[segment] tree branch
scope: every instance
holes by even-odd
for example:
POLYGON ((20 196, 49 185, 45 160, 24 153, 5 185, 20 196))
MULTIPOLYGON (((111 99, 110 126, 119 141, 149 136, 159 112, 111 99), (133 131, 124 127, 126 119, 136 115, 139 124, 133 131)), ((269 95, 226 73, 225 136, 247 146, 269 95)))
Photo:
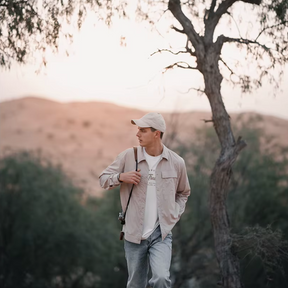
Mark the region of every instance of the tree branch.
POLYGON ((215 29, 219 21, 223 14, 227 13, 227 10, 238 0, 226 0, 220 3, 215 13, 214 11, 216 3, 216 1, 212 0, 211 7, 210 5, 210 10, 205 13, 204 21, 205 25, 205 32, 204 36, 205 40, 206 43, 210 43, 213 42, 213 37, 215 29))
POLYGON ((178 61, 180 62, 177 62, 173 64, 169 65, 164 68, 166 70, 174 68, 175 66, 179 68, 186 69, 198 70, 198 68, 197 67, 193 67, 188 64, 189 63, 182 61, 178 61), (179 64, 184 64, 187 66, 183 66, 179 64))
POLYGON ((210 18, 213 17, 214 11, 216 4, 217 0, 212 0, 211 5, 209 11, 208 19, 212 19, 210 18))
POLYGON ((196 53, 192 51, 192 49, 188 47, 189 43, 189 39, 187 37, 186 47, 185 47, 187 52, 191 54, 189 55, 196 57, 196 53))
POLYGON ((185 34, 185 32, 183 28, 182 30, 172 25, 171 28, 177 32, 184 34, 185 34))
POLYGON ((218 7, 215 13, 215 16, 217 20, 216 24, 217 24, 219 20, 222 16, 223 14, 227 13, 228 9, 236 2, 239 0, 226 0, 222 2, 218 7))
POLYGON ((179 93, 186 94, 188 93, 192 90, 194 90, 203 94, 205 94, 205 91, 199 88, 190 87, 186 92, 181 92, 179 93))
POLYGON ((219 59, 226 67, 230 72, 230 75, 236 74, 234 72, 222 58, 220 56, 220 59, 219 59))
MULTIPOLYGON (((216 3, 216 0, 212 0, 209 12, 208 17, 204 17, 205 27, 205 38, 207 42, 209 41, 213 41, 213 39, 214 31, 220 19, 224 14, 228 13, 228 9, 236 2, 239 1, 239 0, 228 0, 222 1, 215 12, 214 11, 216 3)), ((241 1, 244 2, 257 5, 261 4, 262 0, 240 0, 241 1)))
POLYGON ((191 92, 189 91, 194 90, 203 94, 205 94, 205 91, 199 88, 195 88, 191 87, 192 88, 189 88, 187 92, 191 92))
POLYGON ((288 21, 285 21, 280 23, 267 27, 263 28, 259 33, 255 39, 254 41, 257 41, 259 37, 260 37, 262 33, 269 29, 272 29, 279 26, 284 25, 288 23, 288 21))
POLYGON ((234 72, 224 60, 220 57, 220 59, 219 59, 230 72, 230 77, 229 82, 232 83, 234 84, 232 85, 240 84, 241 82, 241 79, 243 79, 245 75, 243 76, 241 76, 234 72), (236 75, 240 80, 238 81, 233 80, 231 76, 233 75, 236 75))
POLYGON ((251 4, 260 5, 262 1, 263 0, 240 0, 243 2, 251 4))
POLYGON ((247 145, 247 144, 244 139, 243 141, 241 136, 239 136, 236 142, 235 147, 235 151, 238 155, 240 151, 244 149, 247 145))
POLYGON ((235 24, 238 31, 238 33, 240 37, 241 38, 242 38, 240 30, 237 23, 231 13, 227 12, 227 14, 231 17, 235 24))
POLYGON ((189 40, 195 48, 197 50, 199 49, 198 48, 202 43, 201 39, 197 32, 196 32, 194 27, 192 23, 186 16, 183 12, 181 8, 180 0, 169 0, 168 7, 168 8, 181 25, 182 25, 184 33, 186 34, 189 40))
POLYGON ((268 51, 272 48, 270 48, 265 45, 258 42, 254 40, 251 40, 243 38, 235 38, 227 37, 223 35, 221 35, 220 37, 219 35, 219 39, 221 36, 223 43, 228 42, 236 42, 242 44, 248 45, 251 44, 255 44, 262 48, 266 51, 268 51))
MULTIPOLYGON (((217 11, 214 13, 217 14, 219 17, 218 21, 224 13, 225 14, 228 10, 235 2, 240 1, 238 0, 225 0, 219 5, 217 11)), ((248 3, 258 5, 260 5, 262 1, 263 0, 239 0, 246 3, 248 3)))
POLYGON ((207 123, 212 122, 213 124, 214 120, 212 119, 209 120, 203 119, 200 119, 205 122, 203 123, 207 123))
POLYGON ((155 55, 155 54, 164 52, 168 52, 174 55, 184 54, 186 53, 190 53, 191 55, 190 51, 182 51, 174 52, 168 49, 158 49, 158 50, 154 52, 151 54, 149 55, 151 56, 155 55))

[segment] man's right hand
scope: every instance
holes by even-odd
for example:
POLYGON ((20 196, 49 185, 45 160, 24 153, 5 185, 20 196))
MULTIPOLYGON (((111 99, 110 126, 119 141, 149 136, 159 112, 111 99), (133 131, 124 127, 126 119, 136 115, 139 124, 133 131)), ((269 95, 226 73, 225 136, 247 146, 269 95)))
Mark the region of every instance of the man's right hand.
POLYGON ((126 183, 135 184, 133 185, 138 185, 141 179, 140 169, 136 170, 138 171, 132 171, 124 173, 120 173, 119 178, 120 181, 126 183))

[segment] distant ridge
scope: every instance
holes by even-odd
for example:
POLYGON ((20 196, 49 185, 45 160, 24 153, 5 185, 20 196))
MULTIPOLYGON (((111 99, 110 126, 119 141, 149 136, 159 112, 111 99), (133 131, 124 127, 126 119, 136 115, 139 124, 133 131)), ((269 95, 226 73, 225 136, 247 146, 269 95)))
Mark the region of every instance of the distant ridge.
MULTIPOLYGON (((137 128, 131 125, 130 119, 142 117, 146 112, 136 109, 122 107, 114 104, 103 102, 75 102, 63 103, 36 97, 27 97, 19 99, 0 102, 0 133, 1 137, 0 146, 1 155, 24 149, 40 151, 55 163, 61 163, 65 171, 81 186, 90 194, 99 195, 101 190, 98 183, 98 175, 120 152, 130 147, 138 145, 136 135, 137 128)), ((196 128, 211 126, 211 123, 205 124, 203 119, 211 119, 211 113, 198 111, 183 113, 162 113, 168 124, 168 133, 174 129, 177 133, 177 137, 185 141, 193 142, 196 128)), ((244 119, 253 116, 262 118, 261 126, 279 142, 283 145, 288 146, 288 121, 275 117, 262 115, 254 113, 242 113, 244 119)), ((232 123, 237 122, 239 114, 230 114, 232 123)))

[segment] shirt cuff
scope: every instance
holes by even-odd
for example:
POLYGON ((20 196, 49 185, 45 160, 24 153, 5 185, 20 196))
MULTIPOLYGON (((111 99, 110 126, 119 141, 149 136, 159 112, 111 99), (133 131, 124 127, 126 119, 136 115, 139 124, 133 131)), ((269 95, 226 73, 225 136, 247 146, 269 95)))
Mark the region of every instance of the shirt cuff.
POLYGON ((113 175, 113 181, 114 185, 118 185, 122 183, 122 182, 119 181, 119 174, 121 173, 116 173, 118 174, 113 175))

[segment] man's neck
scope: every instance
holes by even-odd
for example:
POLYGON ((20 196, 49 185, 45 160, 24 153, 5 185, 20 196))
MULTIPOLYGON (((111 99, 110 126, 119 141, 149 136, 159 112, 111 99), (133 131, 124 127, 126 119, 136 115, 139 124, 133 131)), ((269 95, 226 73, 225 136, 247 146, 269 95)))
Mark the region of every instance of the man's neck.
POLYGON ((163 151, 163 145, 160 141, 160 143, 155 144, 157 145, 149 146, 145 147, 145 149, 146 153, 150 155, 151 156, 155 156, 153 157, 161 155, 163 151))

